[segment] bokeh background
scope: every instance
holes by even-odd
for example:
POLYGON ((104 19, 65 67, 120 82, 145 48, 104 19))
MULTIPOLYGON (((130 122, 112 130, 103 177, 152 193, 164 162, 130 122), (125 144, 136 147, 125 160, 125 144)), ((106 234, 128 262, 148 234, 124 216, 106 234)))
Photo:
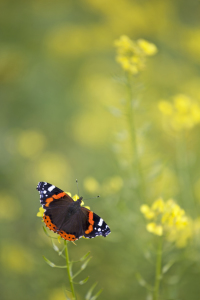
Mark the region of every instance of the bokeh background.
MULTIPOLYGON (((185 94, 200 102, 200 1, 120 0, 86 0, 70 1, 34 0, 26 1, 0 0, 0 91, 1 95, 0 122, 0 135, 1 139, 0 158, 0 299, 5 300, 17 299, 24 300, 31 299, 64 300, 63 286, 68 287, 67 270, 50 268, 43 259, 42 254, 58 264, 63 264, 53 250, 50 241, 43 232, 41 220, 36 217, 39 207, 39 196, 36 188, 38 181, 47 181, 73 194, 77 193, 76 177, 79 181, 80 194, 86 199, 100 194, 102 198, 85 200, 85 204, 105 219, 111 228, 112 233, 105 240, 102 236, 91 240, 80 239, 76 246, 69 244, 70 257, 76 260, 90 250, 93 257, 80 279, 89 275, 91 279, 83 286, 76 286, 77 296, 82 299, 91 285, 98 280, 98 288, 104 288, 99 299, 150 299, 147 292, 136 279, 135 274, 139 271, 149 283, 154 284, 155 256, 146 250, 151 249, 154 254, 154 237, 145 231, 145 222, 141 215, 134 187, 134 175, 129 163, 130 154, 126 139, 126 122, 122 109, 126 96, 126 91, 120 76, 124 74, 115 60, 114 40, 125 34, 133 39, 144 38, 154 43, 158 48, 158 54, 148 60, 146 68, 141 74, 139 80, 141 84, 137 92, 139 106, 136 117, 137 128, 141 137, 139 145, 146 187, 146 198, 143 202, 151 204, 158 196, 172 197, 179 201, 181 193, 176 172, 176 159, 173 137, 164 130, 158 104, 161 99, 168 99, 178 93, 185 94), (149 262, 151 256, 153 263, 149 262)), ((171 256, 179 256, 180 261, 174 265, 163 285, 164 292, 161 299, 199 299, 200 260, 197 248, 192 247, 187 250, 173 248, 171 256)), ((188 135, 191 178, 191 184, 196 202, 200 201, 199 150, 199 129, 197 125, 188 135)), ((194 212, 188 203, 182 205, 192 217, 194 212)))

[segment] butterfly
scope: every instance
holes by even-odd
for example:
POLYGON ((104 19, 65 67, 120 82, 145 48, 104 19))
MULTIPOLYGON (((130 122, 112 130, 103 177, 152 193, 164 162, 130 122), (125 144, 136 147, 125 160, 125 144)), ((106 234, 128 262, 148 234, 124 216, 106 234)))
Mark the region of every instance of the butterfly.
POLYGON ((77 240, 82 237, 89 238, 93 238, 101 235, 105 237, 110 233, 110 229, 103 219, 93 212, 86 208, 81 206, 82 198, 81 196, 76 202, 66 193, 62 190, 53 185, 46 182, 40 182, 37 186, 40 196, 40 202, 45 210, 44 212, 43 219, 46 226, 51 230, 58 234, 64 239, 69 241, 73 241, 77 240))

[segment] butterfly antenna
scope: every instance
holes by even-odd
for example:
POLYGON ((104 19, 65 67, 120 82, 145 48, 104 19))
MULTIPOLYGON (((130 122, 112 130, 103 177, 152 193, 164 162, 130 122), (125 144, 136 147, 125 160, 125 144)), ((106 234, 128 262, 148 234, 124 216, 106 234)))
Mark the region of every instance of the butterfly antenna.
POLYGON ((76 179, 77 188, 78 192, 78 195, 80 198, 79 193, 78 180, 76 179))
POLYGON ((97 197, 88 198, 84 198, 84 200, 88 200, 96 198, 99 198, 101 196, 99 195, 95 196, 97 197))

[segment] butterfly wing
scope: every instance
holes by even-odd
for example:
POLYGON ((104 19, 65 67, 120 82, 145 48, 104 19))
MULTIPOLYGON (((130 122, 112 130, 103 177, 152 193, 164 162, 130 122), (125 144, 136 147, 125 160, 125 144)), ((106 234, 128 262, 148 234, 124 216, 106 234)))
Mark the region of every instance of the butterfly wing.
POLYGON ((40 182, 37 187, 38 192, 39 190, 40 196, 40 201, 42 205, 45 210, 43 217, 44 222, 47 227, 51 230, 59 234, 60 234, 60 230, 62 226, 66 219, 67 213, 69 209, 70 204, 74 203, 73 199, 67 194, 60 189, 56 187, 55 186, 45 182, 40 182))
POLYGON ((86 238, 93 238, 97 236, 101 235, 105 237, 110 233, 110 229, 103 219, 96 214, 89 210, 84 207, 80 207, 81 199, 77 200, 76 202, 67 194, 60 189, 48 183, 44 182, 40 182, 37 187, 40 194, 40 201, 42 205, 45 210, 43 217, 44 222, 49 229, 59 234, 63 238, 67 240, 72 241, 76 240, 83 236, 86 238))
POLYGON ((98 215, 91 211, 83 207, 81 208, 83 212, 84 211, 85 214, 87 214, 87 221, 85 225, 86 225, 84 229, 84 237, 87 238, 93 238, 101 235, 105 237, 111 232, 110 229, 104 220, 98 216, 98 215))
POLYGON ((65 240, 66 238, 70 234, 71 234, 77 239, 78 239, 83 236, 86 238, 93 238, 101 235, 105 237, 110 233, 110 229, 103 219, 93 212, 89 210, 84 207, 80 207, 76 212, 76 213, 72 215, 70 219, 65 222, 61 227, 61 232, 59 233, 65 240))
POLYGON ((39 184, 37 186, 37 190, 39 191, 40 197, 40 203, 42 204, 43 208, 49 207, 50 202, 51 202, 54 200, 59 199, 65 196, 68 196, 73 202, 73 199, 67 195, 64 191, 58 188, 53 185, 46 182, 39 182, 39 184))

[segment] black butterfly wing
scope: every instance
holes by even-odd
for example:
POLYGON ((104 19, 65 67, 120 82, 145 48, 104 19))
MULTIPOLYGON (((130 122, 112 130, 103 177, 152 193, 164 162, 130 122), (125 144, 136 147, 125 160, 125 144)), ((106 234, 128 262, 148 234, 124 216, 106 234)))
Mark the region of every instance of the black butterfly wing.
POLYGON ((44 208, 49 206, 49 203, 53 201, 53 199, 58 199, 63 197, 67 195, 70 198, 64 191, 60 189, 53 185, 46 182, 39 182, 39 183, 37 186, 37 190, 39 191, 40 197, 40 202, 44 208))
POLYGON ((59 234, 65 239, 69 239, 69 237, 73 238, 72 240, 78 239, 83 236, 86 238, 93 238, 101 235, 105 237, 110 233, 110 229, 103 219, 101 218, 96 214, 89 210, 84 207, 80 207, 68 220, 65 221, 61 227, 61 230, 59 234))
POLYGON ((47 227, 51 230, 59 234, 61 228, 63 223, 65 222, 67 213, 69 209, 69 207, 74 201, 71 197, 60 189, 51 184, 44 182, 40 182, 37 187, 38 192, 39 190, 40 196, 40 201, 43 206, 45 210, 43 217, 44 222, 47 227))
POLYGON ((87 215, 89 214, 83 212, 81 207, 77 208, 74 214, 67 219, 66 220, 61 227, 61 229, 59 233, 64 239, 71 240, 76 240, 82 237, 83 236, 87 226, 87 215))
POLYGON ((93 238, 101 235, 105 237, 111 232, 110 229, 106 223, 103 219, 93 212, 83 207, 82 206, 82 211, 84 211, 85 215, 87 212, 87 222, 84 224, 86 225, 84 229, 84 237, 87 238, 93 238))

